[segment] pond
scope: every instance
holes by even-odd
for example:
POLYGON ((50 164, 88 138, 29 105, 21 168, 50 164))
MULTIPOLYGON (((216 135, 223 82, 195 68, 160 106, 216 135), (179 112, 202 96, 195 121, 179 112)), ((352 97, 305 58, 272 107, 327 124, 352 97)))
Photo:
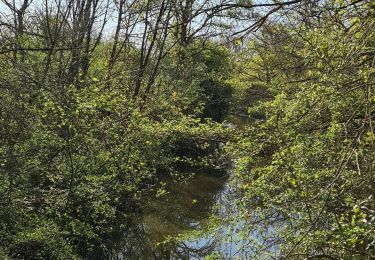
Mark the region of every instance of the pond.
POLYGON ((235 207, 233 200, 230 199, 231 193, 228 174, 207 173, 203 172, 197 174, 185 181, 181 182, 171 181, 167 183, 165 189, 167 193, 157 198, 153 198, 145 205, 142 213, 135 214, 131 217, 131 221, 122 237, 117 240, 109 259, 203 259, 214 252, 219 252, 223 255, 231 256, 234 252, 234 246, 229 243, 225 243, 220 239, 207 233, 203 232, 199 235, 189 237, 189 234, 195 231, 202 230, 211 225, 212 217, 227 214, 231 214, 235 207), (175 239, 181 235, 186 235, 181 239, 175 239), (169 239, 168 243, 162 243, 169 239))

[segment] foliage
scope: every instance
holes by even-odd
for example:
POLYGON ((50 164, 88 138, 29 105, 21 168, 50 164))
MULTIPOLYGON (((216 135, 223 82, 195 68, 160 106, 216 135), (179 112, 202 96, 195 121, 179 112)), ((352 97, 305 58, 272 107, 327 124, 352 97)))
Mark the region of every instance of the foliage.
MULTIPOLYGON (((128 71, 121 72, 122 61, 114 67, 112 72, 121 71, 118 76, 112 74, 111 83, 107 82, 106 69, 102 62, 107 58, 103 54, 107 47, 104 43, 95 56, 97 60, 87 75, 80 73, 71 83, 59 82, 59 67, 52 61, 44 82, 34 81, 34 77, 40 76, 41 66, 46 58, 44 54, 23 54, 22 66, 12 63, 6 54, 1 62, 3 67, 0 77, 6 83, 1 89, 1 145, 0 149, 1 167, 0 189, 2 221, 0 232, 0 244, 11 257, 21 258, 26 257, 49 259, 58 259, 88 256, 98 257, 107 255, 111 249, 110 240, 125 230, 129 214, 140 211, 148 199, 164 192, 162 182, 166 177, 178 180, 189 176, 181 172, 181 167, 207 167, 220 165, 217 158, 220 142, 228 138, 230 131, 209 119, 201 119, 192 111, 187 111, 185 107, 190 106, 194 95, 205 108, 206 97, 201 98, 202 82, 220 70, 226 61, 219 67, 204 63, 209 59, 210 51, 199 60, 185 66, 198 66, 197 86, 188 85, 185 93, 174 87, 175 82, 163 82, 162 78, 171 71, 165 63, 165 72, 161 73, 159 89, 163 95, 153 94, 146 100, 134 98, 124 84, 128 71), (115 228, 120 222, 125 223, 119 228, 115 228), (186 104, 177 100, 186 100, 186 104)), ((217 51, 220 59, 222 48, 213 46, 217 51)), ((136 58, 140 54, 135 51, 132 55, 136 58)), ((134 84, 131 78, 126 84, 134 84)))
POLYGON ((248 88, 256 90, 260 84, 266 87, 265 95, 250 105, 248 112, 253 121, 238 142, 232 144, 229 150, 236 157, 236 170, 238 178, 242 180, 240 206, 247 228, 259 234, 259 238, 252 242, 252 247, 260 257, 268 251, 272 253, 277 247, 282 258, 321 257, 336 259, 351 257, 366 259, 374 258, 374 176, 373 172, 375 153, 373 138, 374 102, 374 81, 373 45, 375 37, 371 29, 374 24, 374 8, 364 8, 359 10, 347 10, 330 17, 325 15, 313 28, 303 24, 298 28, 280 24, 269 24, 263 28, 261 39, 252 41, 244 52, 251 53, 243 62, 247 62, 248 88))
MULTIPOLYGON (((224 233, 242 241, 242 249, 247 257, 264 259, 274 254, 281 258, 371 259, 375 257, 374 103, 375 54, 375 7, 373 1, 327 0, 263 1, 196 1, 192 0, 164 1, 47 1, 39 7, 39 2, 25 0, 0 3, 0 228, 0 258, 51 259, 106 259, 119 247, 112 242, 124 236, 137 246, 135 256, 152 257, 152 252, 142 252, 142 246, 153 247, 150 239, 138 240, 147 233, 147 227, 132 224, 132 216, 151 209, 153 199, 166 198, 173 201, 166 188, 170 182, 177 187, 201 169, 224 169, 230 164, 235 195, 227 204, 231 204, 231 226, 226 221, 230 211, 209 218, 203 213, 199 218, 207 218, 210 223, 199 230, 191 219, 183 223, 196 237, 213 231, 218 241, 222 226, 228 229, 224 233), (232 125, 229 114, 243 116, 232 125)), ((178 221, 184 210, 199 207, 203 200, 190 195, 187 206, 173 213, 168 204, 163 213, 178 221)), ((178 239, 186 240, 186 234, 179 234, 159 245, 180 247, 178 239)), ((215 252, 211 258, 224 257, 224 252, 215 252)), ((220 183, 210 195, 215 198, 220 183)), ((216 247, 211 244, 204 253, 216 247)))

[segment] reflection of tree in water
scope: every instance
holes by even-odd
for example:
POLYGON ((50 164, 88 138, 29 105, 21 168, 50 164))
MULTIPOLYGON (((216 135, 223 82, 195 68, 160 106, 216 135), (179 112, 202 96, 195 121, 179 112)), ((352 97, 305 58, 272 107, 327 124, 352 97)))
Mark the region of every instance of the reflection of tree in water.
POLYGON ((174 252, 174 257, 178 259, 197 259, 195 258, 201 259, 205 256, 206 256, 213 252, 216 248, 216 239, 213 238, 210 240, 205 241, 205 243, 198 246, 195 246, 189 245, 182 241, 175 247, 174 252))
POLYGON ((210 211, 224 187, 226 178, 215 177, 204 175, 199 175, 184 183, 168 183, 167 188, 168 194, 150 201, 147 206, 144 213, 135 215, 133 222, 127 227, 125 232, 116 246, 116 253, 111 256, 112 259, 184 259, 199 258, 212 252, 215 247, 215 239, 208 240, 203 244, 197 245, 181 242, 173 242, 156 246, 158 243, 162 242, 168 237, 173 237, 185 232, 196 228, 204 223, 212 212, 210 211))

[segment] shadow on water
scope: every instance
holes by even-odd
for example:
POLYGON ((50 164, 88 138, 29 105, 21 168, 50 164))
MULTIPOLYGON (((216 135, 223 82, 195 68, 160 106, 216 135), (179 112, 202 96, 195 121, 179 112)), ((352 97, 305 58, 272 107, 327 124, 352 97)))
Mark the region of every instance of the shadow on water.
POLYGON ((112 259, 197 259, 211 253, 215 247, 215 241, 205 240, 203 244, 192 244, 186 241, 163 243, 167 238, 172 238, 187 232, 195 230, 208 224, 209 218, 213 214, 213 209, 222 195, 228 180, 227 176, 209 173, 199 173, 188 180, 181 182, 171 181, 167 183, 166 188, 167 193, 160 197, 151 199, 144 207, 143 213, 134 214, 128 224, 124 234, 115 241, 113 245, 114 249, 107 258, 112 259))

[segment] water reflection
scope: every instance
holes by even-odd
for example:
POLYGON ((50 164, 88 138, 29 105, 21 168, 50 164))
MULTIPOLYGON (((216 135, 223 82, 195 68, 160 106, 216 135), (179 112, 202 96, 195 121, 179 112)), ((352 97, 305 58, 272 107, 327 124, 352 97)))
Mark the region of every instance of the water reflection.
POLYGON ((145 205, 145 209, 143 213, 136 214, 128 225, 120 241, 116 241, 115 249, 108 258, 113 259, 200 259, 209 254, 217 248, 216 239, 212 238, 201 239, 195 243, 184 241, 165 243, 161 243, 169 237, 175 237, 180 234, 203 227, 208 224, 209 217, 213 212, 213 207, 221 198, 227 182, 227 177, 210 174, 199 174, 184 182, 169 182, 166 187, 167 193, 161 197, 152 199, 145 205))

